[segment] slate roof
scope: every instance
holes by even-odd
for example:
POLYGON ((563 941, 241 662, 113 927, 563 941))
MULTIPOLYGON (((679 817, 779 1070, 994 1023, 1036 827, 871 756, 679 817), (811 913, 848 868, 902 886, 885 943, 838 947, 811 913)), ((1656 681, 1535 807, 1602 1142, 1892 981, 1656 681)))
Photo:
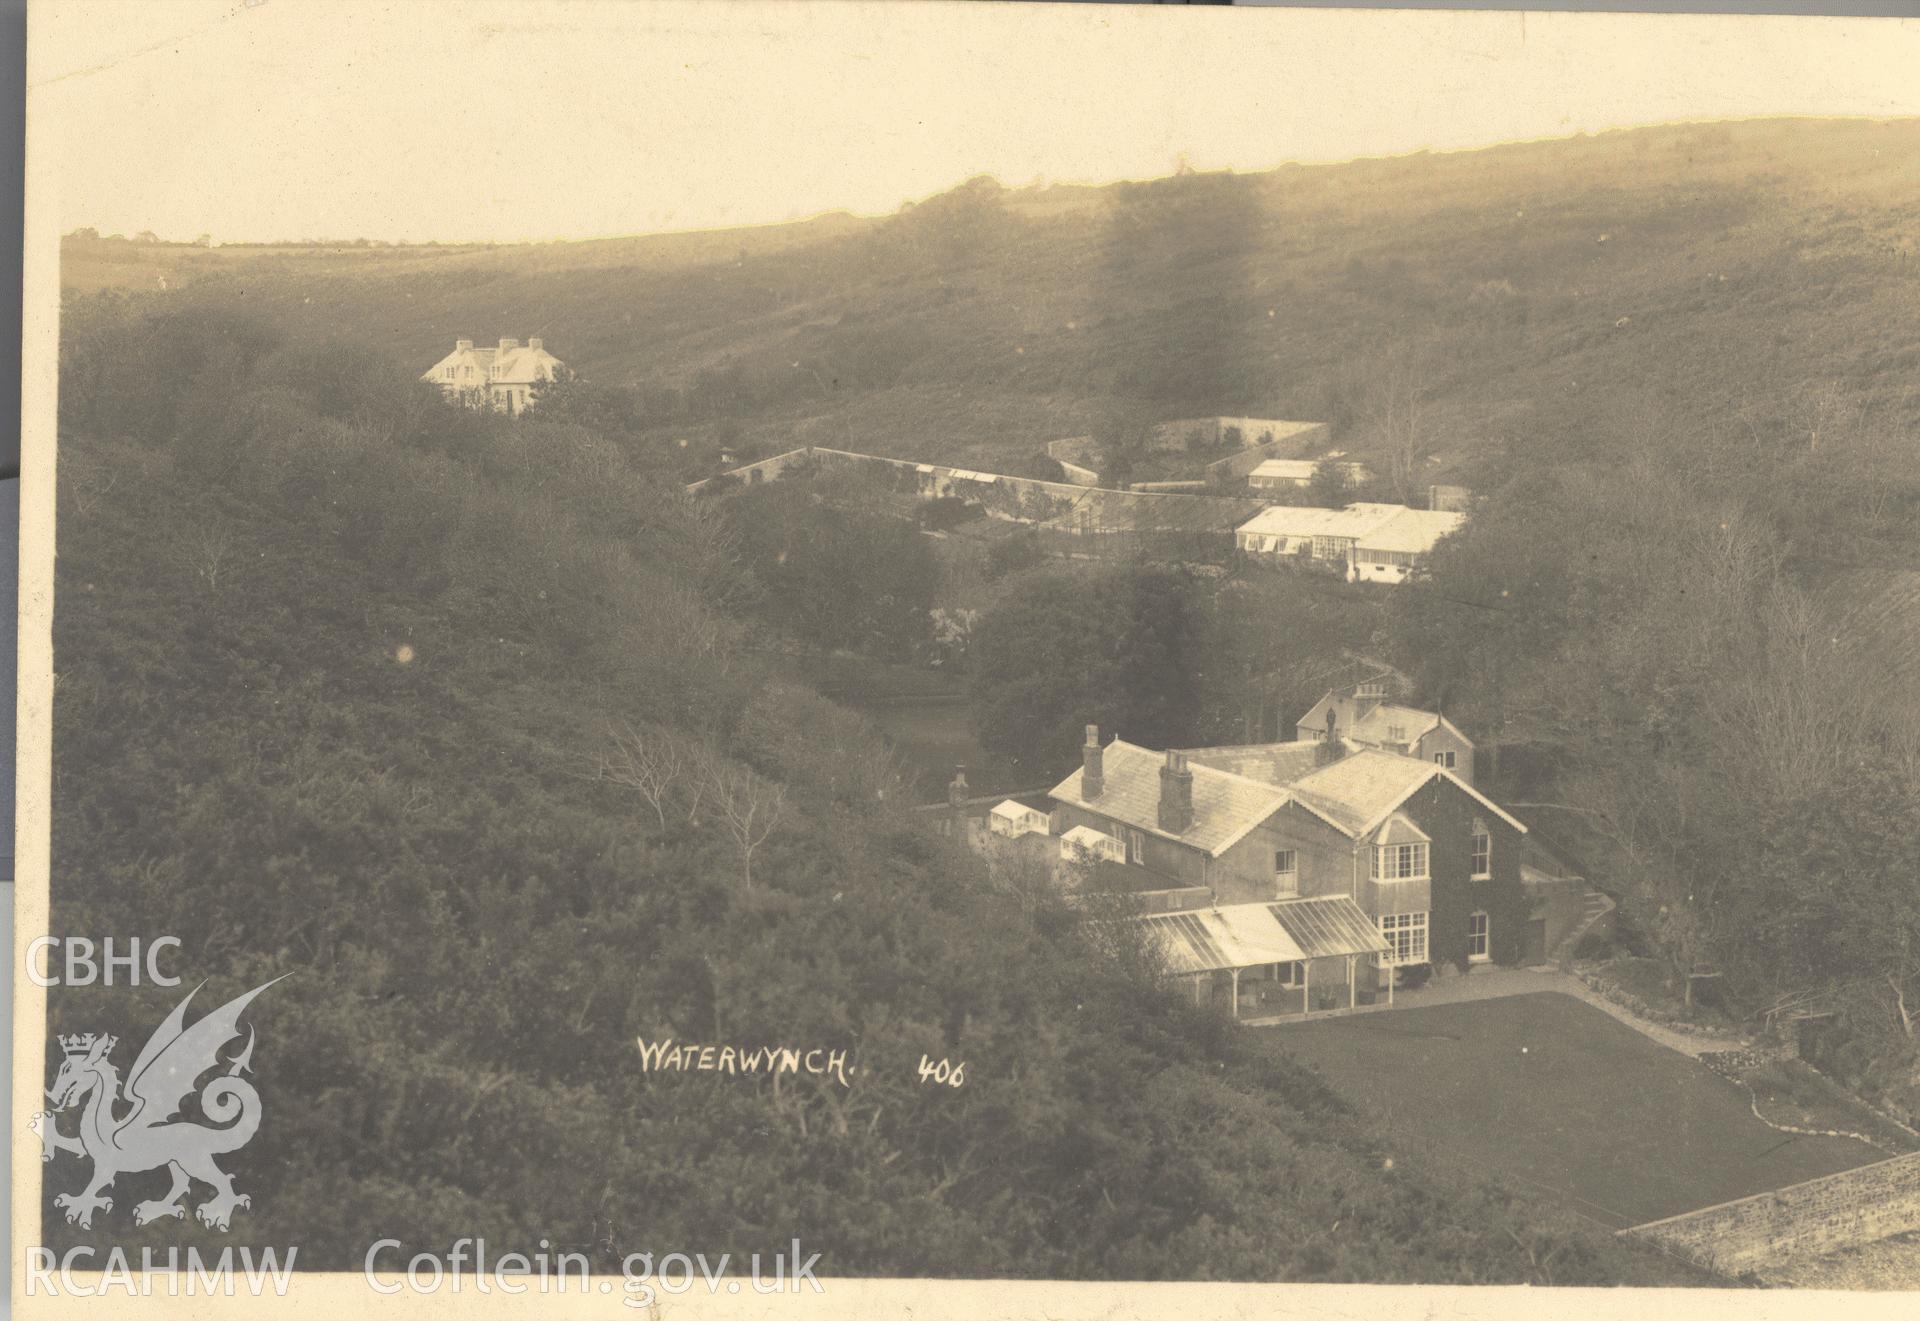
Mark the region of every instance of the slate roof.
POLYGON ((1065 831, 1060 837, 1063 842, 1077 845, 1090 852, 1094 852, 1102 845, 1110 845, 1118 842, 1113 837, 1088 826, 1080 825, 1065 831))
POLYGON ((1179 836, 1159 829, 1158 810, 1163 753, 1114 740, 1103 749, 1103 792, 1092 801, 1083 797, 1083 771, 1078 768, 1051 791, 1052 797, 1161 838, 1172 839, 1217 857, 1289 801, 1286 789, 1199 763, 1188 763, 1193 777, 1193 825, 1179 836))
POLYGON ((1237 529, 1241 533, 1285 536, 1291 538, 1322 536, 1356 539, 1385 523, 1402 507, 1360 503, 1339 510, 1304 506, 1270 506, 1237 529))
POLYGON ((1331 460, 1337 463, 1350 474, 1364 475, 1367 469, 1363 463, 1336 455, 1328 455, 1318 459, 1309 458, 1293 459, 1267 459, 1255 466, 1248 474, 1250 478, 1276 480, 1285 479, 1304 483, 1309 482, 1322 462, 1331 460))
POLYGON ((1452 773, 1434 764, 1384 750, 1366 749, 1321 769, 1294 783, 1291 791, 1299 802, 1315 809, 1350 836, 1357 837, 1372 831, 1419 788, 1435 777, 1443 777, 1524 834, 1526 826, 1452 773))
POLYGON ((1209 747, 1184 750, 1191 764, 1202 765, 1277 786, 1287 785, 1313 772, 1323 741, 1309 739, 1290 742, 1209 747))
POLYGON ((1283 479, 1305 482, 1313 477, 1318 462, 1308 459, 1284 460, 1268 459, 1255 466, 1249 474, 1250 478, 1277 480, 1283 479))
POLYGON ((1439 724, 1440 719, 1437 714, 1395 704, 1383 703, 1374 707, 1354 722, 1351 728, 1353 737, 1364 740, 1412 743, 1426 732, 1439 724), (1398 726, 1402 732, 1398 739, 1389 736, 1389 728, 1398 726))
POLYGON ((1358 501, 1342 509, 1284 506, 1270 507, 1236 529, 1240 533, 1284 536, 1291 538, 1318 536, 1352 539, 1358 549, 1424 553, 1441 537, 1465 523, 1464 514, 1409 509, 1403 506, 1358 501))
MULTIPOLYGON (((491 380, 498 384, 523 384, 547 380, 552 366, 558 366, 560 361, 542 347, 537 349, 526 344, 510 350, 497 362, 491 380)), ((486 350, 489 361, 498 356, 497 350, 486 350)))
POLYGON ((1420 554, 1428 552, 1440 538, 1458 529, 1466 520, 1466 515, 1458 512, 1405 509, 1386 522, 1361 536, 1357 544, 1360 549, 1404 552, 1420 554))
POLYGON ((1396 811, 1375 834, 1375 842, 1384 845, 1430 842, 1430 837, 1408 818, 1396 811))
POLYGON ((544 348, 521 344, 502 353, 497 346, 458 348, 435 363, 420 379, 439 381, 441 369, 453 362, 474 366, 484 384, 529 384, 549 379, 553 368, 561 365, 560 360, 544 348))

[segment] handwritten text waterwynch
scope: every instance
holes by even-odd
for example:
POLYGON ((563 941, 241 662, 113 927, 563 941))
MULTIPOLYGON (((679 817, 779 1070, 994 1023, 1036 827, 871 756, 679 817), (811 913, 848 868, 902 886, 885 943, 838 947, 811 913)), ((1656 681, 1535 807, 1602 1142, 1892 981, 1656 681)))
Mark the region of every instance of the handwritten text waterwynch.
POLYGON ((847 1050, 810 1049, 805 1051, 782 1047, 750 1048, 708 1044, 681 1043, 669 1038, 654 1042, 637 1038, 643 1069, 649 1072, 717 1072, 749 1075, 805 1072, 830 1077, 849 1088, 847 1050))

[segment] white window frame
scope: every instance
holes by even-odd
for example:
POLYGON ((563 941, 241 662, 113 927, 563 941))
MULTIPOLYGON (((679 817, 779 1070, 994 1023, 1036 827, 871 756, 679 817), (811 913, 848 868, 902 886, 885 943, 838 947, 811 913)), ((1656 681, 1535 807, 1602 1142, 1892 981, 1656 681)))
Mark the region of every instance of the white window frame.
POLYGON ((1145 836, 1143 832, 1131 827, 1123 827, 1127 861, 1137 864, 1143 864, 1145 836))
POLYGON ((1376 918, 1377 929, 1391 948, 1379 956, 1381 967, 1395 967, 1422 964, 1430 961, 1428 951, 1429 913, 1424 911, 1416 913, 1382 914, 1376 918))
POLYGON ((1457 761, 1456 752, 1449 750, 1445 750, 1433 753, 1433 763, 1443 768, 1451 770, 1457 768, 1457 761))
POLYGON ((1430 880, 1430 862, 1429 845, 1425 842, 1410 843, 1377 845, 1372 850, 1371 880, 1382 883, 1393 883, 1430 880), (1388 860, 1391 851, 1391 865, 1388 860))
POLYGON ((1471 880, 1484 880, 1491 879, 1491 831, 1483 827, 1474 832, 1470 845, 1471 869, 1471 880))
POLYGON ((1299 874, 1297 849, 1276 849, 1274 872, 1276 892, 1282 896, 1291 896, 1299 894, 1299 874), (1289 865, 1283 869, 1280 864, 1283 857, 1289 865))
POLYGON ((1406 726, 1399 724, 1388 724, 1387 729, 1387 737, 1390 742, 1406 742, 1406 726))
POLYGON ((1491 962, 1490 922, 1490 915, 1483 911, 1476 911, 1469 914, 1468 943, 1469 961, 1475 963, 1491 962))

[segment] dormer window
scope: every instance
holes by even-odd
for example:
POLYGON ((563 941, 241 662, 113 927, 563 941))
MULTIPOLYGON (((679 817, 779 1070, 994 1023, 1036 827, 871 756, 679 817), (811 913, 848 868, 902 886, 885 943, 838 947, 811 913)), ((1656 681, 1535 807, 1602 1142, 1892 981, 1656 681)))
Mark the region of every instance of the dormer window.
POLYGON ((1402 742, 1406 741, 1406 730, 1404 725, 1394 724, 1389 724, 1387 728, 1387 736, 1389 741, 1402 742))

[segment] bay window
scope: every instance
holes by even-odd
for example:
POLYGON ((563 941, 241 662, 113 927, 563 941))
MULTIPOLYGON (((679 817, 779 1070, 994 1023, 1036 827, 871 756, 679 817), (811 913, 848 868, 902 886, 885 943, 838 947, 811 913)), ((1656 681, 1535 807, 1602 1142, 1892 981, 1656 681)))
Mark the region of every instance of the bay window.
POLYGON ((1378 881, 1423 880, 1429 877, 1428 854, 1428 843, 1381 844, 1372 850, 1371 878, 1378 881))
POLYGON ((1428 962, 1428 912, 1380 915, 1377 920, 1378 929, 1391 948, 1380 956, 1381 966, 1392 967, 1428 962))

